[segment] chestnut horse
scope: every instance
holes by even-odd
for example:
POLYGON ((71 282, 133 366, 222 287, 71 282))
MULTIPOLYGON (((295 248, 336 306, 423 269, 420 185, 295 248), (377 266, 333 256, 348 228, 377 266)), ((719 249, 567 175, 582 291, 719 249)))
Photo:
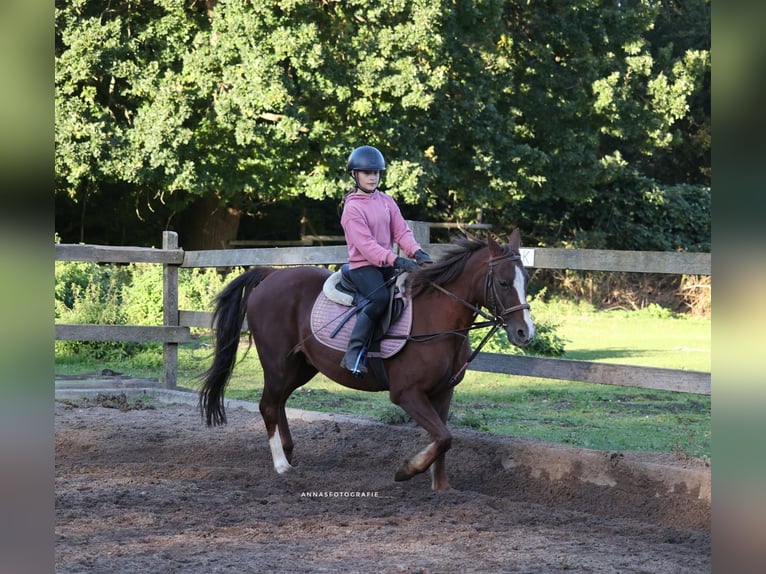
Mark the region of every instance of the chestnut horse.
MULTIPOLYGON (((535 330, 526 299, 528 276, 520 257, 520 235, 517 228, 508 236, 508 245, 500 245, 492 236, 485 242, 475 238, 459 238, 447 247, 437 262, 413 271, 407 281, 413 312, 411 333, 402 350, 382 362, 388 378, 390 400, 411 416, 430 436, 430 443, 405 462, 395 475, 397 481, 406 480, 430 468, 433 490, 450 490, 444 461, 445 453, 451 447, 452 437, 446 423, 455 385, 461 381, 471 353, 468 334, 479 314, 490 319, 490 324, 504 328, 513 344, 524 347, 534 336, 535 330)), ((224 392, 235 364, 243 320, 246 315, 250 333, 250 344, 255 344, 264 374, 264 385, 259 406, 265 425, 275 470, 280 474, 290 470, 293 443, 284 406, 290 395, 320 372, 341 385, 365 391, 382 391, 372 373, 360 378, 340 367, 342 352, 331 349, 318 342, 312 334, 310 319, 312 307, 330 272, 320 267, 301 266, 288 268, 253 267, 229 283, 217 297, 212 321, 216 336, 213 364, 203 375, 199 406, 208 426, 225 423, 224 392)))

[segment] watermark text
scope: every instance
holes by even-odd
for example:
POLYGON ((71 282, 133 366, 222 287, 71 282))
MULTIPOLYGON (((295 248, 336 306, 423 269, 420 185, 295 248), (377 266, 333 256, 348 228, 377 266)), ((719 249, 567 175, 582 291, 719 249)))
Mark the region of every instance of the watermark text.
POLYGON ((376 491, 302 491, 300 497, 305 498, 378 498, 380 494, 376 491))

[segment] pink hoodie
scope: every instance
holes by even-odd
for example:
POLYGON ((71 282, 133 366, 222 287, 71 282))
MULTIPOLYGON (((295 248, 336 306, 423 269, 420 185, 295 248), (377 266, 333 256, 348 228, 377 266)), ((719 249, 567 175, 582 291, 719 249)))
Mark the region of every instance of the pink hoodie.
POLYGON ((389 196, 377 189, 372 194, 351 193, 346 196, 341 221, 347 243, 349 256, 349 266, 353 269, 369 265, 380 267, 393 264, 396 254, 392 251, 394 240, 408 257, 413 257, 415 252, 421 248, 403 217, 396 202, 389 196))

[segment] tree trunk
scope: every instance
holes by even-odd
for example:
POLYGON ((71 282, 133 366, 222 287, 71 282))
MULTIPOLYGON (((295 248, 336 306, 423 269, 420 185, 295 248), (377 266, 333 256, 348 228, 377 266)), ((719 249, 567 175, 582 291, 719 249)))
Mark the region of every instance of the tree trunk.
POLYGON ((229 241, 236 239, 241 215, 239 211, 221 204, 220 199, 216 194, 209 194, 192 203, 181 215, 181 221, 179 227, 179 243, 181 248, 188 251, 224 249, 229 247, 229 241))

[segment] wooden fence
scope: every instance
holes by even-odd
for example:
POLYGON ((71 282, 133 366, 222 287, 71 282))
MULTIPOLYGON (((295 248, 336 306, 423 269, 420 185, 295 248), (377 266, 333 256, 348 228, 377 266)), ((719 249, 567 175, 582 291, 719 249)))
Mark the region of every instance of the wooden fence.
MULTIPOLYGON (((55 324, 56 340, 162 342, 164 351, 164 383, 167 388, 176 388, 178 343, 191 341, 190 327, 210 328, 211 313, 178 309, 178 268, 268 265, 321 265, 340 264, 346 261, 347 254, 345 245, 325 246, 189 251, 179 250, 177 233, 163 232, 163 249, 88 245, 59 244, 55 246, 55 260, 60 261, 80 261, 120 263, 141 262, 163 264, 163 326, 87 325, 55 324)), ((711 373, 705 372, 489 353, 480 353, 468 368, 479 371, 553 379, 647 388, 709 395, 711 391, 711 373)), ((521 250, 527 268, 540 268, 701 275, 711 275, 711 255, 707 253, 654 252, 536 248, 521 250)), ((419 242, 433 255, 438 257, 446 246, 441 244, 430 244, 428 223, 409 222, 419 242)))

